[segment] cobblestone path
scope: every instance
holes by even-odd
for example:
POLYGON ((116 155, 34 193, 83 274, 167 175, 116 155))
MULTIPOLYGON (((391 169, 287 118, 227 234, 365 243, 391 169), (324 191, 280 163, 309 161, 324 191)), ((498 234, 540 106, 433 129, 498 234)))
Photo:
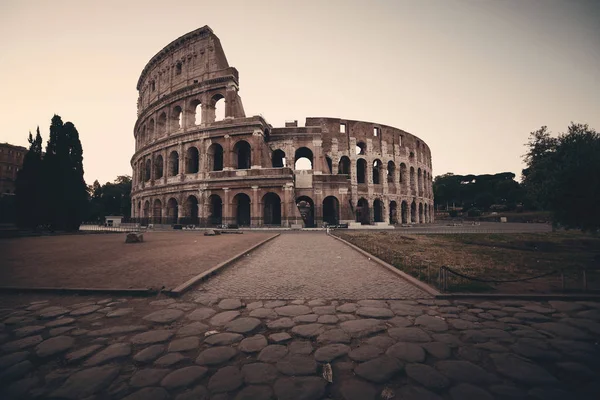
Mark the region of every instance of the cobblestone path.
POLYGON ((317 233, 287 233, 280 236, 200 285, 198 289, 220 298, 229 297, 269 299, 325 298, 330 299, 406 299, 427 298, 431 296, 340 242, 328 236, 323 232, 317 233))
POLYGON ((596 399, 600 390, 600 302, 574 302, 402 300, 262 300, 218 299, 208 294, 190 293, 179 299, 123 299, 56 296, 34 301, 27 295, 1 296, 0 323, 0 399, 87 399, 166 400, 217 399, 221 400, 302 399, 372 400, 377 399, 596 399))

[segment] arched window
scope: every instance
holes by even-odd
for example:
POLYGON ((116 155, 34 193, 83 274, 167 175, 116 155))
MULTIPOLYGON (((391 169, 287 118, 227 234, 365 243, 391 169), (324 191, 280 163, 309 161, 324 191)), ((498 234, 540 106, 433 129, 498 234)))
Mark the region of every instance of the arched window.
POLYGON ((416 223, 417 221, 417 206, 415 201, 414 200, 411 204, 410 215, 411 223, 416 223))
POLYGON ((411 194, 415 195, 416 190, 415 173, 414 167, 411 166, 410 169, 410 184, 411 194))
POLYGON ((278 149, 273 152, 272 157, 272 166, 275 168, 279 168, 286 167, 286 162, 285 153, 282 149, 278 149))
POLYGON ((225 119, 225 101, 224 97, 220 94, 216 95, 212 98, 213 109, 214 111, 214 117, 213 121, 220 121, 225 119))
POLYGON ((369 205, 367 200, 363 198, 360 198, 357 203, 356 212, 356 222, 360 222, 362 224, 369 224, 370 222, 370 216, 369 205))
POLYGON ((179 156, 177 151, 172 151, 169 156, 168 175, 169 176, 175 176, 179 174, 179 156))
POLYGON ((214 143, 209 146, 207 153, 209 167, 211 171, 219 171, 223 170, 223 149, 221 145, 217 143, 214 143))
POLYGON ((155 199, 153 206, 153 212, 152 219, 154 224, 161 224, 162 222, 162 204, 160 200, 159 199, 155 199))
POLYGON ((417 173, 417 181, 418 195, 420 198, 423 194, 423 178, 421 168, 418 168, 417 173))
POLYGON ((367 148, 365 143, 363 142, 358 142, 355 149, 356 153, 356 155, 364 155, 366 154, 366 150, 367 148))
POLYGON ((326 156, 326 161, 328 168, 328 172, 329 174, 333 174, 333 170, 332 159, 328 156, 326 156))
POLYGON ((175 106, 172 113, 172 118, 171 131, 175 131, 179 130, 183 128, 182 119, 183 115, 181 106, 175 106))
POLYGON ((195 147, 191 147, 187 149, 186 156, 186 173, 197 173, 199 170, 199 153, 197 148, 195 147))
POLYGON ((387 165, 387 182, 390 183, 394 183, 395 169, 396 169, 395 164, 393 161, 389 161, 387 165))
POLYGON ((157 130, 159 135, 163 135, 166 134, 166 128, 167 117, 165 112, 161 113, 157 121, 157 130))
POLYGON ((188 220, 186 223, 197 225, 199 224, 198 213, 198 200, 194 195, 190 195, 187 199, 185 205, 185 213, 188 220))
POLYGON ((339 203, 338 199, 334 196, 327 196, 323 201, 323 222, 331 225, 335 225, 339 224, 339 203))
POLYGON ((400 166, 400 172, 399 183, 403 185, 407 183, 407 176, 406 178, 407 169, 406 165, 403 163, 401 163, 400 166))
POLYGON ((251 165, 251 147, 249 143, 243 140, 236 142, 233 151, 234 155, 236 164, 238 169, 250 169, 251 165))
POLYGON ((402 201, 401 206, 401 221, 403 224, 407 224, 408 222, 408 205, 406 201, 402 201))
POLYGON ((155 124, 154 119, 150 119, 147 129, 148 130, 147 141, 149 142, 154 140, 155 138, 154 132, 155 124))
POLYGON ((342 156, 339 163, 338 168, 338 174, 345 174, 350 175, 350 170, 351 164, 350 159, 346 156, 342 156))
POLYGON ((300 147, 302 148, 297 149, 295 153, 295 170, 308 170, 313 169, 313 153, 309 148, 305 147, 300 147))
POLYGON ((170 198, 167 203, 167 223, 170 224, 174 224, 178 223, 179 212, 178 207, 178 203, 176 199, 174 198, 170 198))
POLYGON ((151 160, 149 159, 147 159, 145 163, 145 181, 149 181, 151 178, 151 160))
POLYGON ((138 140, 139 138, 139 147, 141 147, 146 143, 148 139, 146 135, 146 127, 144 124, 141 129, 139 135, 138 140))
POLYGON ((424 213, 423 204, 421 203, 419 203, 419 223, 424 223, 424 213))
POLYGON ((315 227, 314 201, 310 197, 306 196, 301 196, 296 199, 296 204, 302 219, 305 227, 315 227))
POLYGON ((162 155, 158 155, 155 159, 154 166, 154 179, 159 179, 163 177, 163 167, 164 163, 162 155))
POLYGON ((365 159, 361 158, 357 160, 357 183, 362 184, 366 183, 366 178, 367 164, 365 159))
POLYGON ((222 224, 222 201, 220 196, 214 194, 209 197, 209 224, 216 226, 222 224))
POLYGON ((238 193, 233 199, 233 204, 236 215, 236 224, 239 226, 251 226, 251 201, 249 196, 243 193, 238 193))
POLYGON ((150 218, 150 201, 148 200, 147 199, 144 203, 143 213, 143 217, 146 218, 150 218))
POLYGON ((373 179, 373 184, 380 184, 381 182, 381 175, 382 163, 380 160, 376 159, 373 163, 373 169, 372 173, 373 179))
POLYGON ((389 207, 389 223, 393 225, 398 223, 397 206, 397 205, 396 201, 391 201, 389 207))
POLYGON ((373 204, 374 212, 374 222, 383 222, 383 204, 381 200, 379 199, 375 199, 373 204))
POLYGON ((264 225, 281 225, 281 201, 279 196, 276 193, 270 192, 264 195, 262 200, 263 206, 263 221, 264 225))
POLYGON ((175 70, 175 74, 177 75, 181 75, 182 73, 182 63, 180 62, 179 61, 176 65, 175 70))
POLYGON ((193 100, 190 105, 191 105, 191 110, 193 114, 194 117, 193 122, 194 120, 194 125, 200 125, 202 122, 202 106, 199 100, 193 100))

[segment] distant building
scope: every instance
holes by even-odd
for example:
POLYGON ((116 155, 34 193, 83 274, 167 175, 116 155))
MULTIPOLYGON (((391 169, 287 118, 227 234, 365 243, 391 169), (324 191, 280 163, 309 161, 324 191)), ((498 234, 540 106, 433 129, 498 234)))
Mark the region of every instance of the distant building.
POLYGON ((23 164, 24 157, 28 150, 25 147, 12 145, 7 143, 0 143, 0 195, 11 194, 15 194, 15 184, 17 176, 17 173, 23 164))

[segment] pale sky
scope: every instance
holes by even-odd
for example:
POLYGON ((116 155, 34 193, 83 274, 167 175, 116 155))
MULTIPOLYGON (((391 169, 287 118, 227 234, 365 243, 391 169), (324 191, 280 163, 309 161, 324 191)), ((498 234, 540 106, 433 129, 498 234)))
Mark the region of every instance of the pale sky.
POLYGON ((297 119, 302 126, 306 116, 324 116, 375 122, 401 128, 423 139, 432 150, 434 176, 448 172, 477 174, 510 171, 520 176, 528 133, 546 124, 554 133, 565 131, 570 121, 585 123, 600 131, 600 0, 486 0, 294 1, 123 1, 4 0, 0 1, 0 109, 3 114, 0 141, 27 146, 28 132, 40 125, 45 147, 51 118, 55 112, 78 128, 83 146, 86 183, 113 181, 117 175, 131 174, 130 159, 134 151, 133 127, 136 119, 137 81, 146 63, 169 42, 188 32, 208 24, 220 39, 229 62, 240 72, 240 93, 247 116, 261 114, 274 126, 283 126, 284 121, 297 119))

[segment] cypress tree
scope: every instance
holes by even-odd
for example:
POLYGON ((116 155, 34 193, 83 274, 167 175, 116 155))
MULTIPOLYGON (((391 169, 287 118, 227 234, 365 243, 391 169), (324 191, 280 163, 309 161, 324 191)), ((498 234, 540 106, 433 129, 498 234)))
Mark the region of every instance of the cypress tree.
POLYGON ((30 131, 28 141, 30 144, 29 150, 25 156, 22 168, 18 172, 16 182, 16 199, 17 225, 20 227, 33 229, 43 222, 42 213, 42 203, 43 195, 42 184, 43 180, 42 151, 42 139, 38 126, 35 140, 32 136, 30 131))

